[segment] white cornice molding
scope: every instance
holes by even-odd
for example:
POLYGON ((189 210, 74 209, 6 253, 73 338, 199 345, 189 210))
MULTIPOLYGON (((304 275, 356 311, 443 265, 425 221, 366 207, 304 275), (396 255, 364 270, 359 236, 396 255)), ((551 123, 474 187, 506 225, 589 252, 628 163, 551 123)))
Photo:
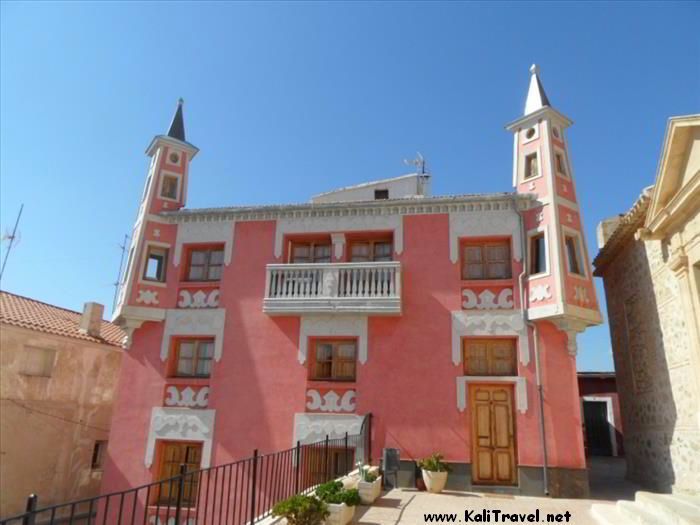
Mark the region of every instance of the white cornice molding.
POLYGON ((233 208, 215 208, 195 210, 182 210, 161 212, 161 216, 173 223, 201 222, 208 221, 247 221, 342 217, 387 216, 425 214, 441 214, 461 212, 512 210, 525 210, 535 205, 536 196, 529 194, 501 193, 503 194, 491 194, 441 197, 354 202, 260 206, 233 208))

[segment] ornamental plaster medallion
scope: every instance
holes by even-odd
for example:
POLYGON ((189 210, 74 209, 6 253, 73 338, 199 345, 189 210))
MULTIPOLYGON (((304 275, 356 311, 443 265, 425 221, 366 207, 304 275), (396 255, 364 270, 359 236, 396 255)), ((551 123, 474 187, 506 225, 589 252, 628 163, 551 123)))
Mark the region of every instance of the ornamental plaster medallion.
POLYGON ((212 290, 199 290, 195 291, 187 290, 180 290, 179 295, 178 307, 183 308, 216 308, 219 304, 219 297, 220 293, 218 289, 212 290))
POLYGON ((462 363, 461 341, 463 337, 474 336, 514 336, 518 338, 519 361, 524 365, 528 365, 530 357, 529 352, 528 330, 521 313, 479 312, 461 310, 452 312, 452 361, 456 366, 462 363))
POLYGON ((216 362, 220 361, 222 355, 225 320, 225 309, 217 308, 203 309, 177 309, 167 310, 160 356, 162 361, 166 361, 169 354, 171 336, 192 336, 196 335, 207 336, 214 336, 215 340, 214 347, 214 358, 216 362))
POLYGON ((159 239, 161 235, 160 229, 157 228, 153 230, 153 237, 157 239, 159 239))
POLYGON ((203 443, 201 468, 208 468, 210 464, 215 415, 215 410, 211 409, 203 410, 188 408, 173 408, 153 407, 152 412, 145 456, 145 465, 149 469, 153 462, 156 440, 183 441, 194 441, 203 443))
POLYGON ((522 260, 522 253, 518 213, 514 210, 484 210, 472 212, 455 212, 449 214, 450 248, 450 258, 453 263, 457 263, 459 259, 459 244, 460 238, 471 236, 482 236, 503 235, 511 237, 513 248, 513 258, 517 261, 522 260))
POLYGON ((142 289, 138 291, 138 296, 136 300, 137 303, 141 303, 145 305, 159 305, 158 298, 158 292, 153 290, 146 290, 142 289))
POLYGON ((356 409, 356 404, 355 400, 356 394, 354 390, 345 391, 342 396, 332 390, 328 391, 322 396, 318 390, 311 389, 307 390, 307 399, 306 408, 311 411, 330 412, 352 412, 356 409))
POLYGON ((463 305, 463 309, 512 309, 514 305, 513 300, 513 292, 511 288, 507 288, 500 291, 498 295, 488 289, 484 290, 477 296, 476 292, 470 289, 464 289, 462 293, 464 298, 463 305))
POLYGON ((588 294, 587 288, 582 286, 574 286, 574 300, 583 304, 588 304, 590 301, 588 294))
POLYGON ((323 414, 295 413, 294 443, 299 441, 303 444, 313 443, 324 440, 327 436, 332 439, 344 438, 346 431, 348 435, 358 435, 361 430, 364 417, 359 415, 341 414, 323 414))
POLYGON ((224 243, 224 263, 227 267, 230 264, 234 240, 235 225, 235 221, 227 220, 229 221, 211 221, 183 222, 178 224, 176 242, 173 263, 176 267, 179 266, 182 255, 182 249, 184 244, 197 243, 224 243))
POLYGON ((530 288, 529 298, 531 302, 543 301, 552 297, 550 290, 550 285, 535 285, 530 288))
POLYGON ((166 388, 167 397, 164 401, 165 406, 172 407, 206 408, 208 404, 209 387, 207 386, 201 388, 195 391, 192 387, 188 386, 184 388, 178 388, 178 386, 172 385, 166 388))
POLYGON ((306 362, 308 350, 308 337, 343 336, 355 336, 358 340, 358 360, 361 364, 365 364, 368 356, 367 343, 367 316, 363 315, 313 315, 309 316, 302 316, 301 321, 298 358, 301 365, 306 362))

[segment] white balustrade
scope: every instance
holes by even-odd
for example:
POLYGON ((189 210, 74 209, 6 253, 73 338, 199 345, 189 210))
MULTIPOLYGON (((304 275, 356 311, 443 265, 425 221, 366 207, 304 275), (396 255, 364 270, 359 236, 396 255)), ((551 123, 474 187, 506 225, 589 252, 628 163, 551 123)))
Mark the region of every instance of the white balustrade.
POLYGON ((399 262, 369 262, 363 263, 276 264, 267 265, 265 301, 264 310, 272 313, 315 311, 375 311, 389 313, 400 313, 401 283, 401 266, 399 262))

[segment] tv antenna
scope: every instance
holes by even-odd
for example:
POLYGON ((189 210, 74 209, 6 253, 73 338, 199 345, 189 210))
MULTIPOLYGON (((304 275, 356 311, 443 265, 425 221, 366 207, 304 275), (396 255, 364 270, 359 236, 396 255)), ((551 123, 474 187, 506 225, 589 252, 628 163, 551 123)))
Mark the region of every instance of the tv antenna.
POLYGON ((418 151, 415 159, 404 159, 403 161, 405 165, 411 165, 415 166, 418 174, 423 175, 428 174, 427 167, 427 162, 421 153, 418 151))
POLYGON ((122 276, 124 269, 123 270, 124 260, 125 255, 128 245, 129 235, 125 234, 122 244, 118 245, 121 251, 121 255, 117 279, 113 284, 115 288, 114 293, 112 308, 112 313, 116 307, 119 291, 123 280, 122 276))
POLYGON ((8 258, 14 245, 19 242, 18 233, 18 226, 22 213, 24 204, 21 204, 14 227, 11 234, 8 232, 0 238, 3 242, 9 240, 9 242, 2 265, 0 268, 0 280, 2 279, 8 258))

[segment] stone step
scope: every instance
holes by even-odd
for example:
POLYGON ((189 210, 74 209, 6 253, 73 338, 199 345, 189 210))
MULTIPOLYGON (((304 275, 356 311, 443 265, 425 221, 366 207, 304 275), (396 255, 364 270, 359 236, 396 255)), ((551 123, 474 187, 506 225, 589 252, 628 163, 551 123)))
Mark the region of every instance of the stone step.
POLYGON ((633 523, 640 525, 672 525, 672 522, 668 521, 662 516, 654 512, 648 510, 640 504, 632 501, 619 500, 616 505, 619 513, 633 523))
POLYGON ((658 494, 642 491, 636 493, 635 498, 635 502, 646 510, 656 515, 666 523, 670 525, 700 525, 700 505, 696 506, 692 500, 689 501, 674 495, 658 494))
POLYGON ((622 515, 616 505, 610 504, 593 504, 591 508, 591 513, 595 520, 601 525, 635 525, 636 522, 630 520, 626 517, 622 515))
POLYGON ((693 507, 698 509, 698 512, 700 512, 700 496, 697 496, 685 494, 674 494, 674 497, 678 500, 683 502, 693 507))

